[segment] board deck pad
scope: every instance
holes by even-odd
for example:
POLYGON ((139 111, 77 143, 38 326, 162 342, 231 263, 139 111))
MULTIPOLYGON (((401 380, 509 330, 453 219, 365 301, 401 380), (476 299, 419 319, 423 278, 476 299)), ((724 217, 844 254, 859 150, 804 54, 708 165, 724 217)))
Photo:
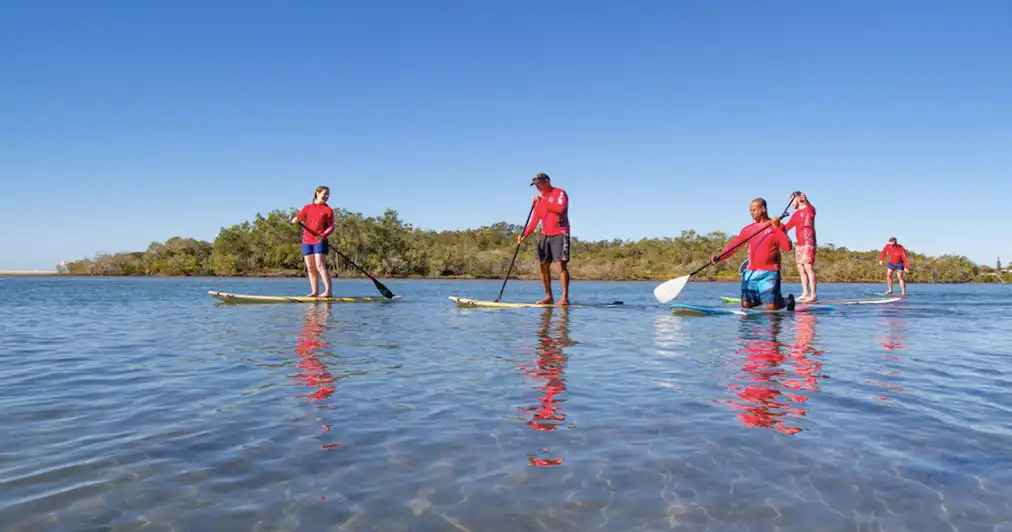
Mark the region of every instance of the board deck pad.
POLYGON ((789 310, 785 308, 775 310, 761 309, 745 309, 738 307, 716 307, 686 304, 671 304, 672 311, 678 313, 703 314, 720 314, 725 315, 729 314, 745 316, 770 314, 787 313, 819 312, 826 311, 835 310, 835 306, 831 305, 818 303, 814 304, 797 303, 793 310, 789 310))
POLYGON ((395 296, 391 299, 381 296, 346 296, 324 297, 290 296, 265 296, 245 294, 236 294, 211 290, 207 293, 215 298, 227 303, 346 303, 369 302, 386 302, 396 300, 401 298, 401 296, 395 296))
MULTIPOLYGON (((494 301, 479 300, 454 296, 449 296, 449 299, 455 302, 458 306, 465 307, 504 308, 561 308, 553 303, 548 304, 494 301)), ((567 305, 565 308, 579 307, 611 307, 620 306, 625 303, 621 301, 613 301, 611 302, 592 304, 582 304, 580 303, 567 305)))

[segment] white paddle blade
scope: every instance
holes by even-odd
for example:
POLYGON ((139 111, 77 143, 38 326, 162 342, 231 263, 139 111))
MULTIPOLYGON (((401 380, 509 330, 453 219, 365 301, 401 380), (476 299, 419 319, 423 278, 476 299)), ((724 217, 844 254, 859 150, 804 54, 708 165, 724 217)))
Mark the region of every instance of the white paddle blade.
POLYGON ((687 275, 681 277, 669 280, 657 286, 654 290, 654 295, 657 300, 662 303, 667 303, 676 298, 677 298, 680 293, 689 280, 689 276, 687 275))

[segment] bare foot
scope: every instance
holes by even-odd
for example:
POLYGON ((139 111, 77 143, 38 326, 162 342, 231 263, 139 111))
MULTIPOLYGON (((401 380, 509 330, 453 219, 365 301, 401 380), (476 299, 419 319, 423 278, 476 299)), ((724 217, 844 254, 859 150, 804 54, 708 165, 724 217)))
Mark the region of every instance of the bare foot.
POLYGON ((318 295, 314 292, 312 292, 308 294, 304 297, 318 297, 318 295))
POLYGON ((319 297, 329 298, 333 296, 332 295, 330 292, 326 292, 322 294, 319 297))
POLYGON ((557 303, 555 304, 558 306, 568 306, 569 304, 568 297, 566 297, 562 299, 557 303))
POLYGON ((554 300, 553 296, 547 296, 541 300, 540 300, 535 304, 550 304, 554 302, 554 300))
POLYGON ((804 301, 807 303, 814 303, 818 301, 816 295, 815 297, 814 295, 804 301))
POLYGON ((797 298, 796 301, 801 302, 806 302, 808 301, 810 296, 806 294, 803 294, 797 298))

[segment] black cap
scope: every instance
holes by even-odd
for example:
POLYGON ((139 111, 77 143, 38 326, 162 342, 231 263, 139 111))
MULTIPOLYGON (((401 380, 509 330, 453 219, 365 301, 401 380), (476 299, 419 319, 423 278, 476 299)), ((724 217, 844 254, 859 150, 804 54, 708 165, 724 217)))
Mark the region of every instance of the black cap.
POLYGON ((795 191, 793 192, 792 192, 790 197, 793 199, 793 198, 801 195, 801 191, 795 191))
POLYGON ((548 175, 544 173, 537 173, 532 179, 530 185, 534 185, 537 183, 544 181, 551 181, 548 175))

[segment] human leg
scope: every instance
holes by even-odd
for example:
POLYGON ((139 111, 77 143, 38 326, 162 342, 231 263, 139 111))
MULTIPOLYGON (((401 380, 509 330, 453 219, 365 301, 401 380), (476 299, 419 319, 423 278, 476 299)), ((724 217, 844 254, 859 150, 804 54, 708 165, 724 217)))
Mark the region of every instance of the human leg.
POLYGON ((324 297, 332 297, 332 293, 331 282, 327 265, 327 253, 318 253, 313 255, 317 273, 323 282, 324 290, 321 295, 324 297))
POLYGON ((814 270, 814 263, 805 264, 806 274, 808 278, 810 286, 810 295, 806 302, 813 302, 817 301, 817 281, 816 274, 814 270))
POLYGON ((545 291, 546 297, 536 303, 540 304, 550 304, 554 302, 551 286, 551 261, 545 261, 540 263, 540 273, 543 286, 545 291))
POLYGON ((560 300, 557 304, 560 305, 568 305, 569 303, 568 293, 570 276, 568 268, 568 262, 564 261, 557 262, 560 274, 560 283, 562 287, 562 296, 560 300))
POLYGON ((307 274, 311 288, 311 292, 306 297, 316 297, 318 294, 318 282, 315 259, 313 254, 306 254, 304 258, 307 274))

